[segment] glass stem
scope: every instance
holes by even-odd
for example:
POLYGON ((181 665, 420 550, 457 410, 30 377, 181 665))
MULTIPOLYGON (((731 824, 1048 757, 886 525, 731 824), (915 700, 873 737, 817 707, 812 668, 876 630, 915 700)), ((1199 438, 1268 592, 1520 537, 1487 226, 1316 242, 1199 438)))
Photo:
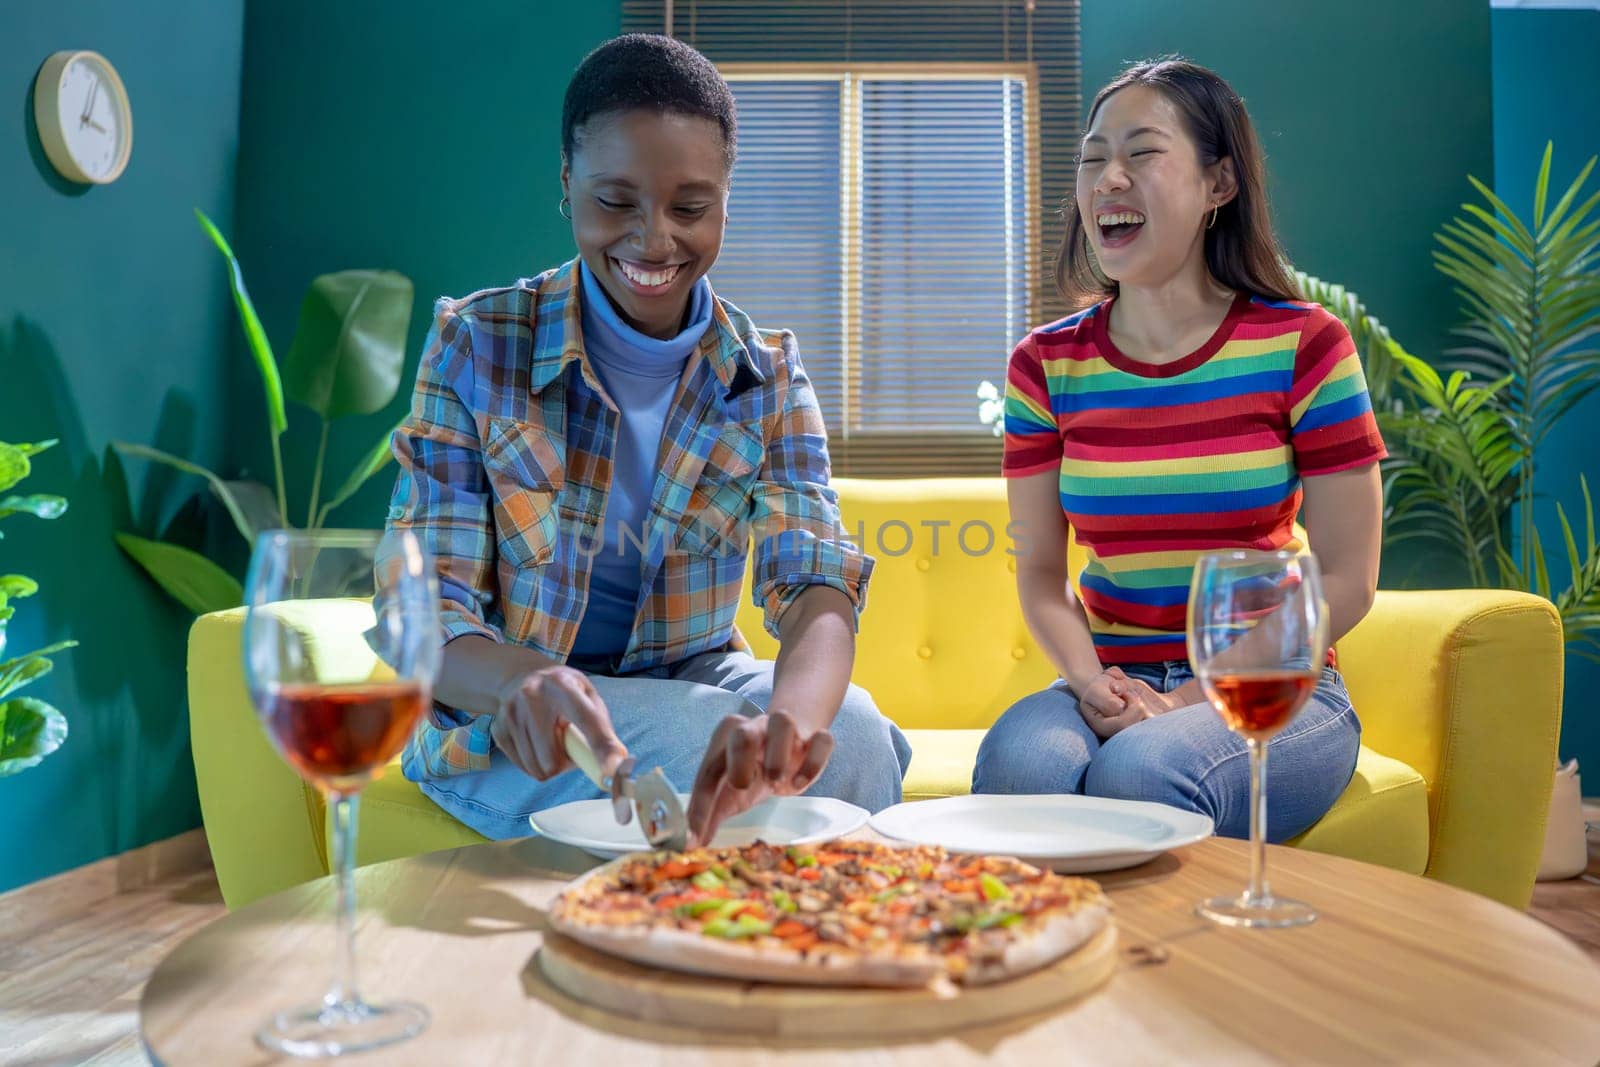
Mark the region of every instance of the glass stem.
POLYGON ((336 875, 336 907, 338 944, 334 982, 324 1000, 328 1007, 350 1007, 361 1003, 357 988, 355 957, 355 926, 356 914, 354 880, 355 839, 359 792, 336 792, 331 795, 333 802, 333 863, 336 875))
POLYGON ((1270 894, 1265 875, 1265 842, 1267 822, 1265 779, 1266 771, 1266 743, 1253 738, 1247 740, 1250 757, 1251 774, 1250 791, 1250 881, 1246 896, 1247 905, 1263 904, 1270 894))

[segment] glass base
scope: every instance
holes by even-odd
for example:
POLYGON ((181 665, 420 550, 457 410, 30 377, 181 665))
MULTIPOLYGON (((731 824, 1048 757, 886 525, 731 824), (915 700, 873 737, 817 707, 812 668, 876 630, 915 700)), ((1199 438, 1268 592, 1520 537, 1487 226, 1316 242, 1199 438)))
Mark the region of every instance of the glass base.
POLYGON ((1236 897, 1219 897, 1206 900, 1195 906, 1196 914, 1223 925, 1254 928, 1278 928, 1299 926, 1311 923, 1318 917, 1316 911, 1305 903, 1271 895, 1251 899, 1247 893, 1236 897))
POLYGON ((329 1058, 391 1045, 414 1037, 428 1027, 430 1016, 426 1008, 411 1002, 374 1004, 358 1000, 311 1006, 276 1013, 256 1034, 256 1041, 266 1048, 299 1058, 329 1058))

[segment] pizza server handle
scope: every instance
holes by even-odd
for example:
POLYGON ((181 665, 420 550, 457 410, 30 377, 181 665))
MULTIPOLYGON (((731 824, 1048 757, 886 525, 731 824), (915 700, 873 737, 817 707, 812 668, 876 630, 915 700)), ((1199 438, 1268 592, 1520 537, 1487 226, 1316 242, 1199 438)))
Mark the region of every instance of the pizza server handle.
POLYGON ((600 789, 611 797, 615 815, 619 824, 625 825, 631 821, 633 812, 631 775, 636 761, 631 757, 625 759, 614 776, 605 776, 595 755, 586 738, 576 725, 568 722, 563 732, 564 747, 575 765, 600 789))

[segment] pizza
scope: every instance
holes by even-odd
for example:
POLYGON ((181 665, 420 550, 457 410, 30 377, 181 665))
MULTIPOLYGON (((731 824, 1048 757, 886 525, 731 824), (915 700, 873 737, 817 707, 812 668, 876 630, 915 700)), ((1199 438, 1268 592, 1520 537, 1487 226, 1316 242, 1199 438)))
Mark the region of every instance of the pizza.
POLYGON ((990 983, 1042 967, 1081 946, 1109 925, 1109 902, 1093 880, 1057 875, 1012 858, 952 854, 933 846, 897 847, 863 841, 841 841, 814 846, 755 845, 633 854, 612 861, 569 884, 554 902, 549 916, 556 931, 604 952, 655 966, 722 977, 786 983, 903 986, 990 983))

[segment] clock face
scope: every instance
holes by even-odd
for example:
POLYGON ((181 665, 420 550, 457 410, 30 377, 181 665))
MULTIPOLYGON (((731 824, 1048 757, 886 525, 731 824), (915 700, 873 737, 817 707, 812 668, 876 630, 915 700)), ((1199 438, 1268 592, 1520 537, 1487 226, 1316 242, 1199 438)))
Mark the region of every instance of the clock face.
POLYGON ((57 101, 59 128, 66 147, 74 162, 91 181, 105 181, 125 158, 125 146, 130 132, 121 80, 96 57, 78 56, 68 63, 60 75, 57 101))

